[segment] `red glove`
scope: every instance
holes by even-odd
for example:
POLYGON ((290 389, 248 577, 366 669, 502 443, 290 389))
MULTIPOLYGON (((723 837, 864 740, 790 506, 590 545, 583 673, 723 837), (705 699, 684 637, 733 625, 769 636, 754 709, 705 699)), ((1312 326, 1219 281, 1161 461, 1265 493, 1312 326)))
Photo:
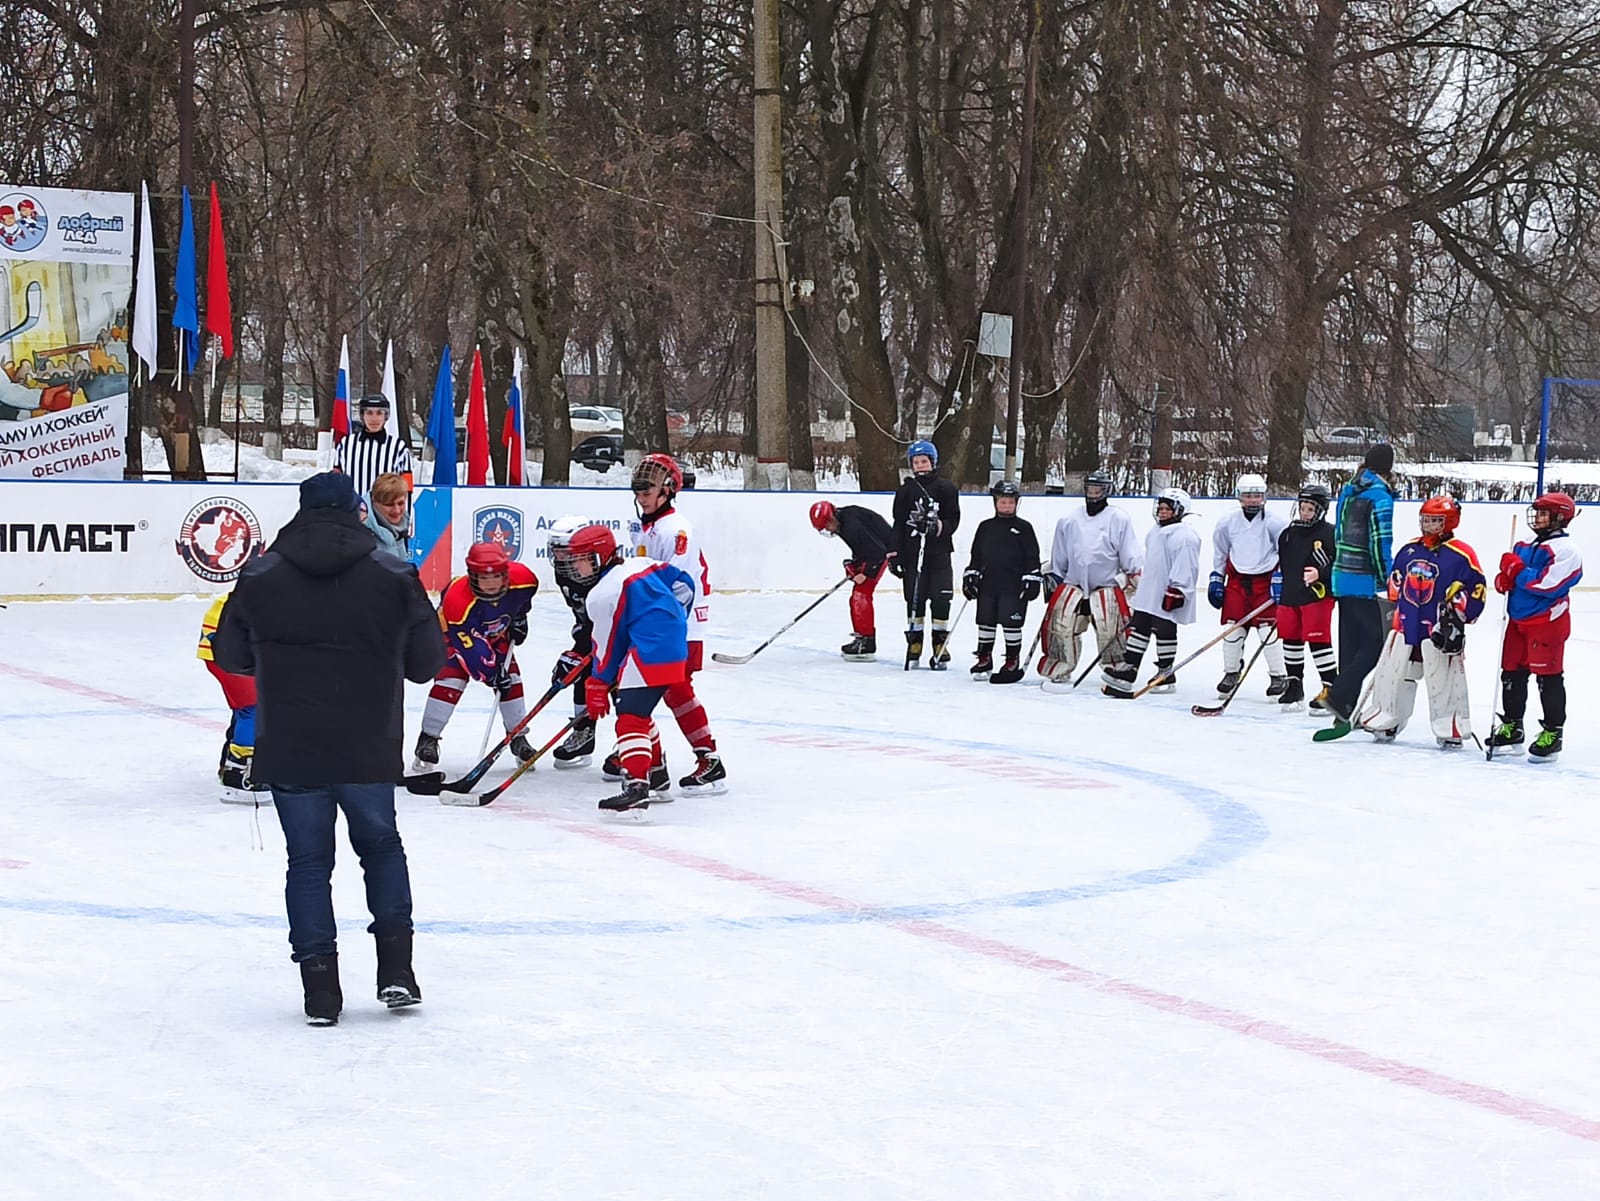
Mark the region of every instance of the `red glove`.
POLYGON ((1185 594, 1179 589, 1173 586, 1168 586, 1161 602, 1162 611, 1171 612, 1182 608, 1186 601, 1185 594))
POLYGON ((703 668, 703 641, 689 641, 686 665, 686 674, 691 675, 703 668))
POLYGON ((585 682, 585 700, 586 712, 589 718, 597 722, 607 716, 610 711, 610 685, 592 677, 585 682))

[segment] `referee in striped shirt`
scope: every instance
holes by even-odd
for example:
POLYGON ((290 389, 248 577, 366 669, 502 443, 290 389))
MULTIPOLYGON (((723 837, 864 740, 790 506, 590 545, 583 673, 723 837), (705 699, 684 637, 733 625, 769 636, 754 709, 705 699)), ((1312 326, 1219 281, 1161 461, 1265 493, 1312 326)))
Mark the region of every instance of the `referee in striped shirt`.
POLYGON ((390 435, 386 429, 390 406, 389 400, 380 393, 362 396, 359 409, 361 426, 345 438, 336 451, 334 469, 349 476, 358 496, 365 498, 378 476, 387 473, 396 473, 405 476, 409 488, 412 472, 412 462, 408 447, 403 441, 390 435))

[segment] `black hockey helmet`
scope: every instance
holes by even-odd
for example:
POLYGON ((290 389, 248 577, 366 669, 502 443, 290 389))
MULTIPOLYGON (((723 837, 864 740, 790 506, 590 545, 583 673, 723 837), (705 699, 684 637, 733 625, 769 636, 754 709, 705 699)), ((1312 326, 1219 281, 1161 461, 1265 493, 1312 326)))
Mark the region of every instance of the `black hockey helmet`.
POLYGON ((1020 501, 1022 494, 1020 486, 1016 481, 1008 479, 1001 479, 992 485, 990 492, 992 498, 1010 497, 1020 501))
POLYGON ((1302 486, 1297 496, 1297 501, 1301 503, 1309 503, 1315 506, 1317 511, 1317 520, 1324 518, 1330 506, 1331 500, 1331 493, 1327 486, 1318 482, 1308 482, 1302 486))
POLYGON ((1114 484, 1112 476, 1103 469, 1097 469, 1087 474, 1084 481, 1085 490, 1094 487, 1101 488, 1103 496, 1109 497, 1113 494, 1114 484))

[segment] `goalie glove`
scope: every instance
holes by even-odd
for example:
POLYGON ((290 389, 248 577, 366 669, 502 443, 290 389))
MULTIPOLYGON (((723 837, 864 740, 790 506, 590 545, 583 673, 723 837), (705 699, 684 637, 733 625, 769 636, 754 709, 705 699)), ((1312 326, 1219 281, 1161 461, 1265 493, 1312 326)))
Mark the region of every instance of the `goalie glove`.
POLYGON ((975 569, 969 569, 963 573, 962 584, 962 594, 966 600, 970 601, 978 599, 982 578, 982 572, 975 569))
POLYGON ((1448 655, 1461 654, 1464 650, 1466 628, 1462 615, 1453 603, 1446 603, 1439 606, 1438 620, 1430 634, 1430 640, 1440 652, 1448 655))

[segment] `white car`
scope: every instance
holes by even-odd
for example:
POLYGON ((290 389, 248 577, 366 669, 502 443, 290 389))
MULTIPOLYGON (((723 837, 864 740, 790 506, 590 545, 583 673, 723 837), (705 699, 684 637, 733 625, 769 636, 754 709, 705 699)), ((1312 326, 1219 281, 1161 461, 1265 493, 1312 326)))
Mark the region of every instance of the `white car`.
POLYGON ((591 406, 579 406, 569 408, 569 417, 572 431, 576 435, 586 436, 594 434, 621 433, 623 429, 620 410, 591 406))

